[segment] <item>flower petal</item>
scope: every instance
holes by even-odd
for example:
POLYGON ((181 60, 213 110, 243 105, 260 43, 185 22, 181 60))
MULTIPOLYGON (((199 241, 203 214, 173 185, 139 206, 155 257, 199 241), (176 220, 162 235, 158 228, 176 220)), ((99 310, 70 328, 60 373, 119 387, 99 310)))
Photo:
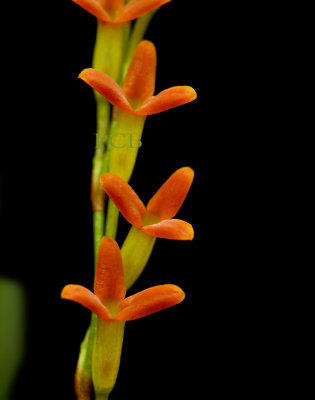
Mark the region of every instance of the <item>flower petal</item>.
POLYGON ((161 92, 155 96, 151 97, 146 103, 135 111, 136 114, 141 115, 149 115, 159 113, 178 106, 188 103, 196 99, 197 95, 194 89, 189 86, 176 86, 165 90, 161 92))
POLYGON ((106 74, 102 72, 92 68, 87 68, 80 73, 79 78, 81 79, 98 92, 104 97, 113 105, 125 111, 132 112, 130 105, 122 90, 118 84, 106 74))
POLYGON ((165 284, 149 288, 127 298, 121 302, 120 307, 121 310, 116 317, 115 320, 128 321, 144 317, 177 304, 183 301, 185 297, 184 292, 177 286, 169 284, 165 284))
POLYGON ((100 2, 96 0, 72 0, 73 2, 77 4, 85 10, 100 20, 106 23, 110 23, 111 22, 111 18, 102 6, 100 2))
POLYGON ((149 214, 156 215, 158 216, 160 220, 168 219, 173 218, 181 207, 187 195, 192 183, 194 176, 194 172, 191 168, 187 167, 183 167, 174 172, 160 188, 153 197, 152 197, 147 206, 147 210, 149 214))
POLYGON ((113 300, 119 302, 125 297, 126 293, 122 260, 119 247, 115 240, 108 237, 103 237, 100 244, 96 265, 95 279, 94 284, 94 293, 103 303, 109 300, 113 300))
POLYGON ((86 288, 80 285, 76 285, 70 284, 71 285, 66 285, 63 289, 61 293, 61 298, 73 301, 78 303, 93 312, 99 317, 103 319, 109 320, 113 319, 108 309, 104 306, 100 300, 96 295, 86 288))
POLYGON ((172 0, 131 0, 124 8, 122 12, 114 22, 116 23, 120 23, 129 21, 133 20, 146 13, 150 11, 171 1, 172 0))
POLYGON ((179 240, 192 240, 194 236, 194 231, 191 225, 184 221, 177 219, 168 219, 160 222, 156 224, 148 225, 141 228, 142 231, 151 236, 168 239, 179 240))
POLYGON ((142 41, 137 47, 130 65, 125 79, 122 88, 126 97, 132 105, 133 102, 137 108, 141 105, 149 98, 153 95, 155 87, 156 63, 156 50, 154 44, 149 41, 142 41))
POLYGON ((135 226, 140 228, 142 225, 142 218, 146 213, 146 209, 144 205, 137 195, 131 187, 127 182, 117 175, 109 173, 105 173, 100 178, 100 182, 103 188, 107 194, 115 204, 121 213, 128 222, 135 226))

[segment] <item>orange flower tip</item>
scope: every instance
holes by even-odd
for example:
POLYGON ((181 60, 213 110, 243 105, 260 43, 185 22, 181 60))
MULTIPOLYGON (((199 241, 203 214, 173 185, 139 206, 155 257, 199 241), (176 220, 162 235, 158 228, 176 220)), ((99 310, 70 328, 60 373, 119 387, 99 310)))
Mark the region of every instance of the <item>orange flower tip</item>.
POLYGON ((61 296, 59 296, 63 299, 70 300, 72 300, 72 296, 73 288, 75 285, 67 285, 62 289, 61 294, 61 296))
POLYGON ((194 177, 195 174, 193 169, 192 168, 187 166, 188 167, 183 167, 178 170, 177 171, 186 176, 188 180, 193 181, 194 177))
POLYGON ((168 220, 163 220, 156 224, 148 225, 141 227, 142 231, 150 236, 167 239, 173 240, 177 240, 186 241, 194 239, 194 231, 192 225, 184 221, 177 219, 170 219, 168 220))
POLYGON ((150 115, 155 114, 177 107, 191 102, 197 98, 196 91, 192 87, 188 86, 173 86, 173 87, 166 89, 154 96, 150 98, 139 108, 134 111, 138 115, 150 115))
POLYGON ((89 76, 90 72, 94 70, 91 68, 87 68, 83 70, 82 70, 80 74, 78 75, 78 79, 79 78, 85 81, 85 78, 89 76))
POLYGON ((181 233, 181 236, 176 240, 191 241, 194 239, 194 231, 193 227, 189 224, 187 223, 188 227, 187 225, 186 231, 181 233))
POLYGON ((66 287, 67 288, 66 286, 62 289, 60 297, 63 299, 68 299, 66 298, 67 294, 66 296, 67 291, 66 287))
POLYGON ((155 46, 153 42, 149 40, 145 39, 146 40, 143 40, 138 44, 137 49, 142 48, 147 48, 153 51, 157 51, 155 50, 155 46))
POLYGON ((176 294, 177 300, 177 304, 181 303, 185 298, 185 292, 179 287, 175 285, 168 285, 169 287, 173 289, 175 294, 176 294))
POLYGON ((191 229, 189 229, 187 234, 186 238, 181 239, 183 240, 188 240, 192 241, 194 238, 194 230, 192 226, 190 224, 191 229))
POLYGON ((185 86, 182 88, 185 88, 187 94, 187 98, 188 102, 193 101, 197 98, 197 94, 195 90, 191 87, 189 86, 185 86))
POLYGON ((182 289, 175 285, 171 284, 165 284, 163 285, 155 286, 144 290, 123 300, 120 304, 120 311, 115 319, 123 321, 129 321, 141 318, 176 305, 182 302, 185 298, 185 294, 182 289))

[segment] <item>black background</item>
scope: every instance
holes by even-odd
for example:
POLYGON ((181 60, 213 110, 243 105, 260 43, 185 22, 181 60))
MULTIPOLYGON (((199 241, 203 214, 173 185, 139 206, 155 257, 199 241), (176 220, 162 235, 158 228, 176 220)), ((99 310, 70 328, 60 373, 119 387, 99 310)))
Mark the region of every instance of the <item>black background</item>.
MULTIPOLYGON (((248 35, 248 24, 242 10, 231 4, 211 4, 205 11, 203 2, 175 0, 161 8, 152 21, 145 37, 156 44, 158 57, 156 92, 174 85, 190 85, 198 92, 198 99, 193 103, 147 118, 141 148, 131 184, 145 203, 174 170, 187 165, 195 169, 195 181, 178 217, 191 222, 195 230, 195 238, 192 243, 158 240, 147 268, 130 293, 158 284, 173 283, 183 288, 187 297, 181 305, 146 318, 127 324, 120 373, 111 399, 190 399, 205 396, 220 400, 235 393, 252 399, 252 385, 262 376, 256 371, 262 348, 259 304, 252 301, 260 286, 259 277, 263 260, 262 254, 252 256, 257 245, 254 227, 259 221, 254 204, 261 194, 255 185, 260 173, 248 165, 259 155, 257 138, 264 130, 262 119, 253 122, 256 111, 252 93, 257 91, 261 79, 254 71, 260 61, 255 52, 261 38, 248 35)), ((96 20, 69 0, 21 5, 18 13, 13 6, 2 14, 14 16, 3 45, 2 86, 6 98, 0 142, 3 204, 1 227, 1 275, 20 280, 26 288, 28 311, 27 353, 13 399, 73 399, 73 377, 79 346, 89 322, 89 312, 78 305, 60 300, 60 291, 66 283, 77 283, 92 288, 93 249, 89 186, 95 134, 95 106, 92 91, 77 77, 82 69, 91 66, 96 20)), ((118 239, 120 245, 129 226, 122 219, 118 239)), ((257 16, 253 12, 252 25, 257 16)))

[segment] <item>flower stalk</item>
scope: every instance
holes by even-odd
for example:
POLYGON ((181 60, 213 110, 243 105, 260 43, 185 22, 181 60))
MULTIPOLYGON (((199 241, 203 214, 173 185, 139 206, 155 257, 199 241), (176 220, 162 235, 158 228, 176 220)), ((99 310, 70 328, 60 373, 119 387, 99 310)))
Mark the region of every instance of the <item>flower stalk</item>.
POLYGON ((154 247, 157 238, 147 235, 135 226, 132 226, 122 246, 121 251, 123 261, 125 277, 125 281, 127 290, 131 287, 141 274, 143 271, 150 257, 154 247))
POLYGON ((120 362, 123 342, 125 323, 124 321, 108 321, 98 318, 97 324, 97 328, 93 353, 92 374, 93 378, 93 382, 96 399, 104 400, 107 399, 115 384, 117 378, 120 362))

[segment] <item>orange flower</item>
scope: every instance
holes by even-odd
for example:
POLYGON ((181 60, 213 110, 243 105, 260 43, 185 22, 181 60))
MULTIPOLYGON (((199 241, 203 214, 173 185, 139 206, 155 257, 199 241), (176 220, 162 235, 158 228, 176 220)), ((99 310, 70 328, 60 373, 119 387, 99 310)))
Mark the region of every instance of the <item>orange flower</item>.
POLYGON ((131 0, 128 4, 124 5, 125 1, 123 0, 72 0, 77 4, 104 23, 113 24, 118 24, 133 20, 150 11, 167 3, 172 0, 131 0))
POLYGON ((127 221, 147 234, 155 237, 179 240, 192 240, 194 235, 193 227, 187 222, 177 219, 173 219, 183 203, 193 181, 194 173, 192 169, 188 167, 183 167, 174 172, 150 200, 146 208, 137 195, 127 182, 117 175, 109 173, 103 174, 99 180, 104 190, 115 204, 127 221))
POLYGON ((61 294, 61 298, 71 300, 77 302, 96 314, 100 318, 109 321, 125 321, 134 320, 151 314, 175 305, 183 301, 185 294, 178 286, 168 284, 156 286, 142 291, 132 296, 125 298, 126 291, 122 261, 120 250, 115 240, 108 237, 103 237, 99 249, 97 261, 94 285, 94 293, 80 285, 68 285, 64 287, 61 294))
POLYGON ((90 68, 85 69, 80 73, 79 77, 103 96, 114 106, 124 111, 138 115, 144 116, 158 113, 190 102, 196 99, 197 95, 193 88, 189 86, 176 86, 165 90, 154 96, 156 68, 156 52, 155 47, 151 41, 142 41, 138 46, 133 57, 123 84, 122 88, 109 76, 103 72, 90 68))

